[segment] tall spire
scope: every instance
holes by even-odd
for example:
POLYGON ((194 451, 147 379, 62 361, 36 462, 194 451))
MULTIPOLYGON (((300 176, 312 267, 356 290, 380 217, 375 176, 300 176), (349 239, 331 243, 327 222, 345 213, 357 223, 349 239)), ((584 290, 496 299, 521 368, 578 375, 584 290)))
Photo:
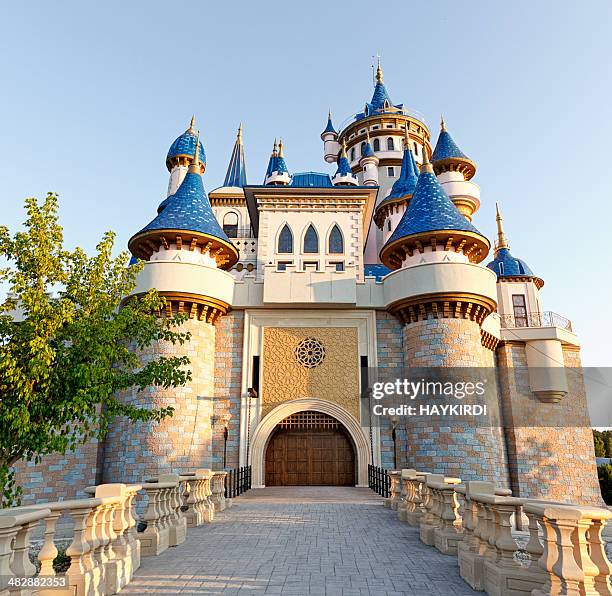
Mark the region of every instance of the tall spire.
POLYGON ((190 165, 188 169, 188 173, 195 173, 200 174, 199 157, 200 133, 201 132, 197 131, 197 136, 196 141, 193 158, 190 165))
POLYGON ((190 131, 194 133, 194 135, 196 131, 195 126, 195 114, 192 114, 192 115, 189 128, 188 127, 188 131, 190 131))
POLYGON ((495 256, 500 249, 509 249, 503 226, 503 220, 501 212, 498 204, 496 201, 496 212, 497 234, 497 241, 495 245, 495 256))
POLYGON ((376 81, 379 83, 383 83, 383 72, 381 66, 380 60, 380 56, 378 56, 377 66, 376 75, 376 81))
POLYGON ((246 169, 242 136, 243 132, 242 122, 239 127, 227 171, 223 187, 243 187, 247 184, 246 169))
POLYGON ((282 138, 279 139, 278 152, 278 156, 279 158, 283 158, 284 156, 283 151, 283 147, 282 138))
POLYGON ((427 153, 427 149, 426 140, 425 134, 423 134, 422 142, 423 146, 423 157, 422 164, 420 170, 421 173, 434 173, 433 167, 429 160, 427 153))
POLYGON ((446 131, 444 118, 442 114, 441 116, 440 123, 441 132, 446 131))

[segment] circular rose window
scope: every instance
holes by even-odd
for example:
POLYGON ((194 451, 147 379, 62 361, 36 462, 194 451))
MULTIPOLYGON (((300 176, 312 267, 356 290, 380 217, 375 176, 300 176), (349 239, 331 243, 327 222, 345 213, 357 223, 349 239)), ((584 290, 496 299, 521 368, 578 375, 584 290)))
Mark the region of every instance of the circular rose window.
POLYGON ((296 359, 304 368, 315 368, 321 364, 325 357, 325 349, 322 343, 318 340, 314 338, 306 338, 298 344, 294 351, 296 359))

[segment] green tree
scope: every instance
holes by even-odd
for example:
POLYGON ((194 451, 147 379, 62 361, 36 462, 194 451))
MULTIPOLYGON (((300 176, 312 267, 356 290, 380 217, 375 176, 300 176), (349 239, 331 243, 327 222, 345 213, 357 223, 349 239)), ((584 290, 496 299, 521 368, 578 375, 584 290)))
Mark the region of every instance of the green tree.
POLYGON ((606 457, 606 450, 604 441, 601 432, 593 429, 593 435, 595 455, 597 457, 606 457))
POLYGON ((42 203, 33 198, 26 200, 27 219, 23 230, 11 235, 6 227, 0 227, 0 281, 8 290, 7 298, 0 305, 0 471, 1 507, 17 503, 22 490, 16 483, 13 466, 20 460, 40 462, 41 456, 69 451, 94 438, 103 439, 114 416, 124 416, 133 421, 158 421, 172 414, 172 408, 149 409, 121 403, 116 392, 133 389, 142 390, 148 386, 175 387, 183 385, 192 378, 187 357, 161 357, 142 362, 139 352, 158 340, 182 344, 190 339, 190 334, 176 330, 185 319, 184 315, 165 318, 157 316, 165 301, 154 291, 121 303, 135 288, 135 279, 143 264, 127 267, 128 253, 112 258, 114 234, 107 231, 98 245, 95 256, 88 257, 82 249, 66 250, 63 246, 63 231, 57 216, 58 204, 56 195, 49 193, 42 203))
POLYGON ((602 497, 604 501, 607 505, 612 505, 612 464, 605 464, 598 467, 598 475, 601 491, 602 497))

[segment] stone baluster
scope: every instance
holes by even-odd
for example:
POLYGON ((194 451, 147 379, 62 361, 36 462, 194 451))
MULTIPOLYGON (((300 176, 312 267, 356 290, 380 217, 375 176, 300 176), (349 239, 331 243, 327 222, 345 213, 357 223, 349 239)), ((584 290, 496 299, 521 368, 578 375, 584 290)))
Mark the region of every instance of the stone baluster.
POLYGON ((146 493, 148 500, 147 507, 141 518, 147 525, 146 529, 139 536, 141 547, 141 554, 145 556, 158 555, 169 547, 169 533, 167 501, 167 497, 169 489, 176 488, 177 483, 173 482, 144 482, 141 487, 146 493))
POLYGON ((127 538, 128 552, 131 559, 131 571, 128 575, 130 580, 133 574, 140 566, 140 553, 141 546, 137 536, 137 531, 136 527, 137 523, 134 509, 136 496, 142 489, 142 485, 127 485, 126 490, 127 498, 124 513, 126 517, 127 527, 127 538))
POLYGON ((434 534, 436 523, 435 506, 436 508, 435 496, 432 488, 432 484, 443 480, 443 475, 439 474, 432 474, 428 473, 423 475, 423 481, 422 485, 424 513, 419 520, 419 533, 421 541, 428 545, 433 546, 435 541, 434 534))
POLYGON ((540 525, 544 533, 543 552, 538 564, 546 574, 543 585, 533 590, 533 596, 551 596, 564 595, 573 596, 595 594, 612 594, 610 587, 610 580, 612 569, 605 554, 601 536, 602 527, 612 518, 612 512, 606 509, 531 501, 525 504, 527 515, 532 514, 540 525))
POLYGON ((403 522, 407 522, 408 500, 408 496, 410 488, 410 479, 416 474, 416 470, 410 469, 402 469, 400 476, 400 492, 397 510, 398 519, 403 522))
POLYGON ((434 544, 437 549, 444 554, 453 555, 457 555, 458 543, 463 539, 462 521, 458 513, 459 505, 455 488, 461 481, 457 478, 444 478, 444 482, 439 482, 433 483, 433 487, 436 497, 437 502, 436 515, 436 526, 434 530, 434 544))
POLYGON ((53 511, 50 510, 45 519, 44 539, 42 547, 38 554, 38 558, 40 565, 39 575, 44 576, 53 576, 56 574, 53 566, 53 561, 58 554, 58 550, 55 544, 55 535, 57 523, 63 513, 61 510, 53 511))
POLYGON ((28 557, 29 540, 32 529, 44 519, 50 515, 50 510, 46 508, 29 508, 20 508, 0 510, 0 594, 9 594, 9 578, 17 576, 22 576, 30 577, 34 575, 35 569, 29 560, 25 561, 23 557, 28 557), (17 549, 18 544, 23 545, 18 554, 17 549))
POLYGON ((207 522, 211 522, 214 520, 215 510, 215 505, 212 499, 212 471, 208 470, 202 470, 202 485, 203 497, 201 505, 202 507, 202 511, 203 521, 207 522))
POLYGON ((175 486, 169 490, 167 499, 169 512, 168 521, 169 519, 169 546, 176 546, 185 541, 186 535, 187 521, 181 509, 182 503, 182 496, 184 489, 186 479, 176 474, 164 474, 159 477, 159 482, 175 483, 175 486))
POLYGON ((388 472, 390 480, 390 495, 384 502, 384 506, 389 508, 393 510, 397 510, 399 504, 400 486, 401 471, 394 470, 388 472))
POLYGON ((424 511, 423 504, 423 492, 422 488, 424 483, 424 476, 418 472, 408 480, 408 486, 407 504, 406 515, 406 520, 409 525, 414 526, 419 526, 421 517, 424 511))
POLYGON ((227 471, 216 471, 212 473, 212 495, 211 499, 214 505, 216 511, 222 511, 226 508, 225 501, 224 488, 225 478, 227 475, 227 471))
POLYGON ((196 508, 197 499, 196 498, 196 486, 199 480, 196 478, 195 474, 183 474, 186 479, 187 491, 183 498, 185 510, 184 512, 187 523, 187 527, 195 527, 200 525, 200 521, 198 518, 198 512, 196 508))

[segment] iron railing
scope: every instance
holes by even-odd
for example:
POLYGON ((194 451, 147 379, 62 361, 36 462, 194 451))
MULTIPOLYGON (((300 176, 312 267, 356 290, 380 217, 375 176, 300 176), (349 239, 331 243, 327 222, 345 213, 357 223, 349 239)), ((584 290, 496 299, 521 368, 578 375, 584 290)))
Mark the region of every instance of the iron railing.
POLYGON ((546 327, 556 327, 572 331, 572 324, 570 320, 556 313, 549 311, 543 312, 529 312, 522 316, 514 314, 509 314, 500 316, 501 326, 503 328, 546 327))
POLYGON ((390 477, 386 469, 368 464, 368 484, 370 489, 383 497, 388 498, 390 495, 390 477))
POLYGON ((228 237, 234 239, 254 239, 255 236, 251 227, 250 226, 244 227, 230 226, 226 225, 223 228, 228 237))
POLYGON ((234 498, 251 489, 252 477, 252 467, 250 465, 233 469, 229 469, 225 479, 225 498, 234 498))

